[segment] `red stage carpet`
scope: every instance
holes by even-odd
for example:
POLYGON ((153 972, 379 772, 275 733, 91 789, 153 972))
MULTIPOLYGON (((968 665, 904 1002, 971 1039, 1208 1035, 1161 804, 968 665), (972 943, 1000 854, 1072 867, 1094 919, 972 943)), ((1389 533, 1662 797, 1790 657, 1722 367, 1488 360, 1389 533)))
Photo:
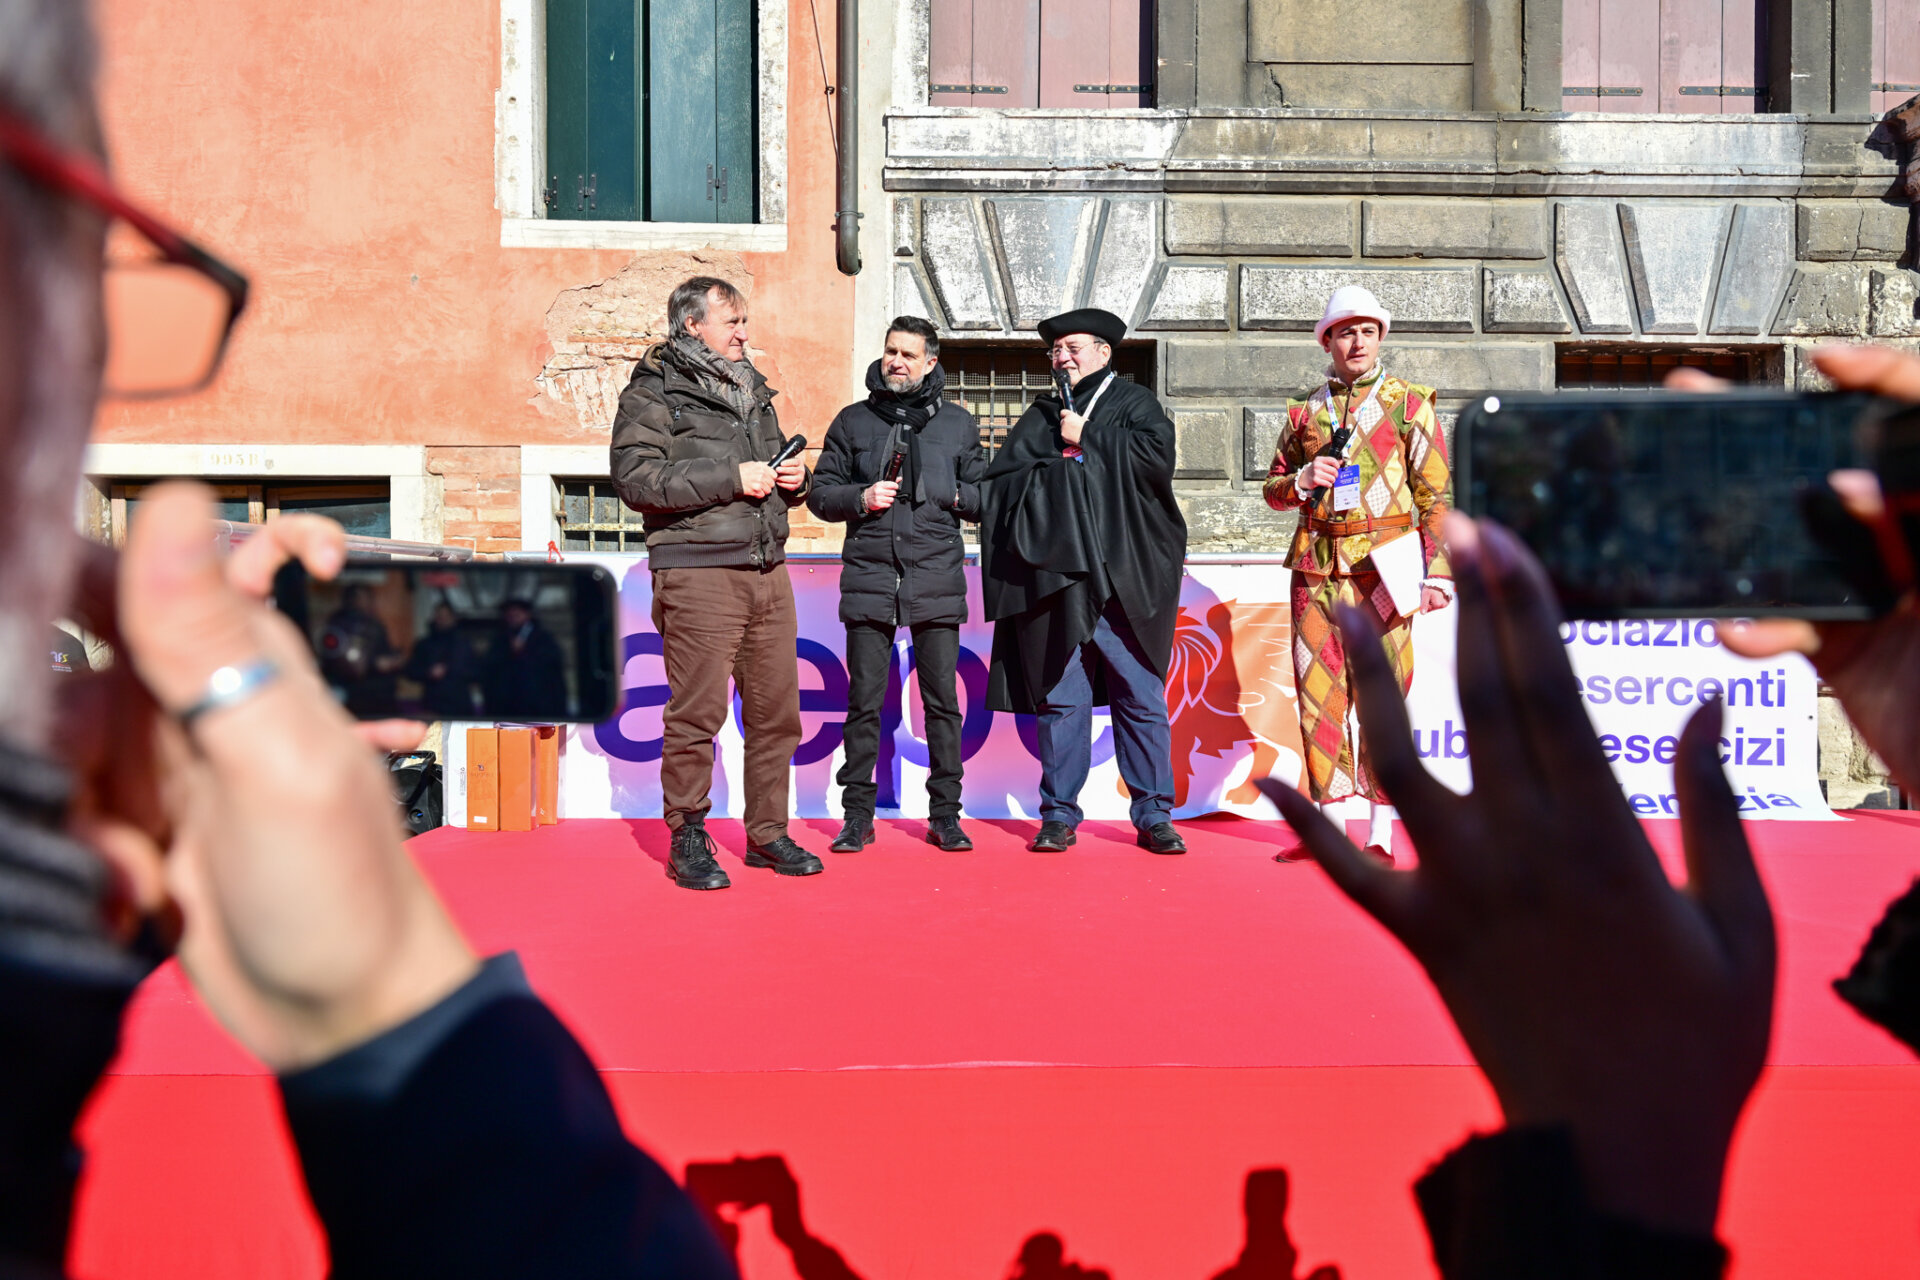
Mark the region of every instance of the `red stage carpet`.
MULTIPOLYGON (((1407 1184, 1466 1130, 1497 1121, 1490 1096, 1415 965, 1311 867, 1269 861, 1282 829, 1230 818, 1184 824, 1193 854, 1159 859, 1134 848, 1125 824, 1088 823, 1068 854, 1025 853, 1026 823, 971 824, 978 851, 944 855, 919 842, 920 823, 884 823, 880 842, 805 881, 744 869, 738 823, 715 824, 734 889, 707 895, 676 890, 663 874, 667 835, 659 822, 571 822, 523 836, 440 830, 412 845, 479 947, 519 950, 533 979, 598 1059, 635 1137, 737 1221, 743 1270, 751 1279, 990 1280, 1063 1275, 1059 1257, 1133 1280, 1284 1279, 1335 1263, 1349 1280, 1432 1274, 1407 1184), (769 1207, 798 1195, 804 1228, 776 1239, 769 1207)), ((1723 1227, 1742 1280, 1920 1276, 1920 1065, 1830 994, 1882 906, 1920 872, 1920 815, 1864 814, 1841 823, 1752 825, 1782 929, 1782 986, 1770 1070, 1737 1145, 1723 1227)), ((86 1126, 91 1155, 74 1266, 97 1280, 318 1277, 324 1265, 267 1079, 211 1025, 171 968, 151 980, 134 1009, 125 1052, 86 1126)), ((815 820, 800 835, 822 850, 835 824, 815 820)), ((1674 823, 1648 824, 1665 852, 1678 844, 1674 823)))

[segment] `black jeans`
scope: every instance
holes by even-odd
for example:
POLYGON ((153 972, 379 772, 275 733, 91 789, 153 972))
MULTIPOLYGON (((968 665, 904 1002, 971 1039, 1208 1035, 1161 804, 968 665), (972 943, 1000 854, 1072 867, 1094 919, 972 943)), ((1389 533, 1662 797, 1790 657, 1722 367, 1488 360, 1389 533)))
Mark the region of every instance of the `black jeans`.
MULTIPOLYGON (((847 623, 847 654, 849 678, 849 703, 844 732, 845 760, 835 779, 843 789, 844 815, 872 817, 877 793, 875 771, 879 756, 881 721, 895 628, 884 624, 847 623)), ((951 817, 960 815, 962 787, 962 714, 957 695, 958 626, 931 622, 911 627, 915 664, 924 713, 930 760, 929 817, 951 817)))

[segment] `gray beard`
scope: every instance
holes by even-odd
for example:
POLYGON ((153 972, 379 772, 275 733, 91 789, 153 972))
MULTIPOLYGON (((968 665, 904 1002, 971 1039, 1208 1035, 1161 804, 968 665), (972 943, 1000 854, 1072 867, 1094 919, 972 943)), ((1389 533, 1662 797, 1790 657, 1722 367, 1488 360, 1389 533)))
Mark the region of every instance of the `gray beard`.
POLYGON ((924 384, 924 377, 916 379, 897 379, 883 374, 883 385, 891 392, 896 395, 905 395, 917 390, 924 384))

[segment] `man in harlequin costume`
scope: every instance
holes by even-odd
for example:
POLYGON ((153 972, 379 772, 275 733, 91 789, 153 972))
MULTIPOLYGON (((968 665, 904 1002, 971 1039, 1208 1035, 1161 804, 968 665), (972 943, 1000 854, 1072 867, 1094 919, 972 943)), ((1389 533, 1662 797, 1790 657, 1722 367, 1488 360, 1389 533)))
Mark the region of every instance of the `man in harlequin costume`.
POLYGON ((1353 685, 1334 614, 1337 604, 1350 604, 1372 615, 1384 632, 1384 650, 1405 694, 1413 676, 1412 624, 1414 615, 1445 607, 1454 596, 1440 529, 1450 477, 1444 433, 1436 426, 1432 388, 1410 384, 1385 372, 1379 353, 1390 328, 1390 315, 1368 289, 1347 284, 1334 292, 1314 333, 1329 356, 1328 380, 1303 399, 1291 400, 1263 494, 1271 507, 1301 514, 1286 562, 1292 571, 1291 604, 1298 705, 1311 799, 1327 807, 1359 794, 1371 801, 1367 849, 1391 863, 1391 813, 1371 771, 1353 705, 1353 685))

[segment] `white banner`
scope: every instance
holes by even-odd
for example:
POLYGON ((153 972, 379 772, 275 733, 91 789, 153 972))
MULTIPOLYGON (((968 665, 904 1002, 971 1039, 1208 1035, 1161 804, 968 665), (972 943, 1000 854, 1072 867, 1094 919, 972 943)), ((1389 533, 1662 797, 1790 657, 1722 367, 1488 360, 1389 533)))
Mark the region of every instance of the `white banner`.
MULTIPOLYGON (((1569 629, 1569 650, 1591 714, 1631 805, 1645 817, 1673 816, 1672 753, 1684 718, 1716 687, 1727 699, 1726 755, 1730 777, 1752 818, 1830 818, 1818 788, 1815 763, 1815 677, 1804 660, 1747 663, 1712 643, 1711 623, 1583 623, 1569 629)), ((1298 786, 1303 772, 1292 672, 1287 570, 1275 563, 1191 563, 1185 576, 1168 693, 1179 818, 1222 811, 1271 818, 1272 808, 1251 783, 1270 776, 1298 786)), ((570 727, 563 750, 562 817, 659 817, 658 763, 666 682, 650 617, 651 581, 644 556, 570 557, 569 562, 604 564, 620 581, 627 698, 623 711, 603 725, 570 727)), ((798 612, 803 736, 793 769, 791 812, 798 817, 840 816, 839 770, 847 685, 836 561, 790 562, 798 612)), ((1032 718, 993 713, 984 705, 992 628, 976 619, 962 628, 960 661, 966 814, 981 818, 1036 818, 1039 768, 1032 718)), ((1419 753, 1436 776, 1459 791, 1469 786, 1465 735, 1453 682, 1454 608, 1415 622, 1416 671, 1410 706, 1419 753)), ((883 713, 879 784, 880 816, 925 816, 928 760, 908 633, 900 632, 883 713)), ((1091 819, 1126 819, 1128 798, 1118 775, 1105 709, 1095 711, 1094 765, 1080 801, 1091 819)), ((736 710, 719 738, 712 798, 715 817, 738 816, 742 742, 736 710)), ((465 824, 465 725, 448 732, 446 769, 448 821, 465 824)), ((978 610, 977 569, 968 567, 969 587, 978 610)))

